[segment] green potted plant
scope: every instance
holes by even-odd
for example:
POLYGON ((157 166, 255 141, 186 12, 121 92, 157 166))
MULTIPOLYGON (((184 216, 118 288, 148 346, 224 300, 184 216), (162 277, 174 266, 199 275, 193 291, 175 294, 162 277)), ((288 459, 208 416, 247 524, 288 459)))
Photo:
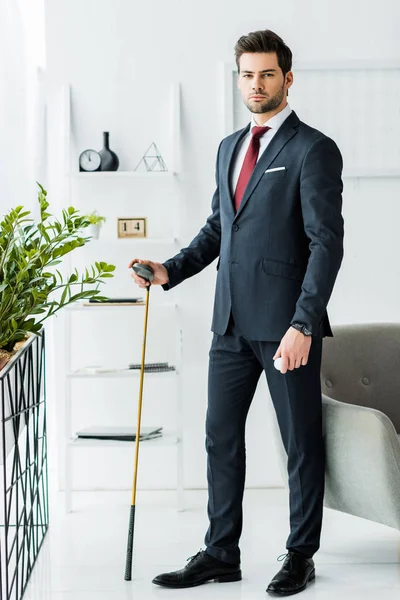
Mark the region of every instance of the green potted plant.
POLYGON ((90 235, 95 239, 99 239, 100 229, 102 225, 106 220, 107 219, 103 216, 99 215, 98 211, 96 210, 85 217, 90 221, 89 231, 90 235))
POLYGON ((116 266, 103 262, 97 262, 80 275, 76 268, 72 274, 63 276, 56 267, 65 255, 86 244, 92 238, 82 236, 82 230, 88 227, 91 223, 87 217, 83 216, 73 207, 63 209, 61 221, 53 217, 48 211, 47 191, 39 184, 38 200, 40 207, 40 216, 37 222, 30 217, 30 211, 21 206, 11 209, 0 222, 0 370, 31 334, 39 334, 45 320, 69 304, 84 299, 95 297, 100 300, 108 299, 100 294, 99 285, 107 278, 112 277, 116 266))

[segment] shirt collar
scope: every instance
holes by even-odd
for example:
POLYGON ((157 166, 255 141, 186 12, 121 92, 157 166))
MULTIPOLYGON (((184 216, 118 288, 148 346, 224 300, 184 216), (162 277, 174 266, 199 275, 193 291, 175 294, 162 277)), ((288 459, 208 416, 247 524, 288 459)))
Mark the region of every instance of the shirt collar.
MULTIPOLYGON (((291 108, 288 103, 281 111, 265 122, 263 126, 267 126, 275 130, 277 130, 283 123, 293 110, 291 108)), ((250 129, 255 126, 259 127, 255 121, 253 114, 250 124, 250 129)))

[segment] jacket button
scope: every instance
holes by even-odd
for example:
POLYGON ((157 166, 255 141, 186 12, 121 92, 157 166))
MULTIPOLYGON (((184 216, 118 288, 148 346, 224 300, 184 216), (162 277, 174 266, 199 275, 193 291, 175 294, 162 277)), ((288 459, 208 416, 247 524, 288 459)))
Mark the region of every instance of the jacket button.
POLYGON ((234 231, 238 231, 239 230, 239 226, 237 224, 233 224, 232 228, 234 231))
POLYGON ((369 385, 370 382, 369 379, 370 378, 364 377, 363 376, 361 380, 364 385, 369 385))
POLYGON ((326 382, 325 383, 326 387, 331 388, 332 388, 332 382, 328 379, 324 381, 326 382))

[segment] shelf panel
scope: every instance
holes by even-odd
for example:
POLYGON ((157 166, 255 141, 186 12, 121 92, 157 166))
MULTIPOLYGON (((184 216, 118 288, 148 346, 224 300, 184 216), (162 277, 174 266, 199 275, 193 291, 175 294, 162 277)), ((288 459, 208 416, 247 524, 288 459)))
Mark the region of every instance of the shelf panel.
MULTIPOLYGON (((72 371, 66 374, 67 378, 74 379, 101 378, 126 378, 137 377, 140 375, 141 369, 125 369, 125 370, 102 373, 91 373, 72 371)), ((178 370, 176 369, 173 371, 163 371, 157 372, 145 371, 145 376, 148 377, 149 375, 161 377, 170 376, 175 376, 178 374, 178 370)))
POLYGON ((146 177, 148 178, 171 179, 175 177, 177 173, 173 171, 159 172, 153 171, 149 172, 129 171, 103 171, 105 172, 100 171, 98 172, 79 172, 71 173, 70 176, 73 179, 99 179, 122 178, 142 178, 146 177))
POLYGON ((107 244, 107 245, 111 244, 115 245, 118 244, 122 246, 128 245, 128 243, 139 243, 143 244, 145 243, 159 245, 176 244, 181 242, 180 238, 175 237, 163 238, 149 237, 145 237, 117 238, 112 238, 102 237, 100 233, 100 238, 94 238, 90 240, 90 243, 99 243, 103 242, 107 244))
MULTIPOLYGON (((63 309, 66 310, 76 312, 76 311, 80 312, 84 311, 86 312, 90 311, 95 310, 96 312, 100 310, 108 310, 121 308, 125 309, 130 308, 135 308, 144 306, 147 304, 144 302, 139 302, 137 303, 126 304, 122 303, 91 303, 90 306, 85 305, 82 303, 70 305, 63 309)), ((179 304, 171 302, 167 302, 163 304, 159 303, 152 303, 151 308, 177 308, 179 304)))
MULTIPOLYGON (((75 437, 68 439, 67 446, 72 447, 121 447, 125 446, 131 449, 134 447, 136 442, 132 441, 105 440, 93 439, 84 439, 75 437)), ((178 445, 180 441, 178 436, 174 434, 168 434, 157 438, 146 440, 141 440, 140 445, 162 446, 169 446, 178 445)))
POLYGON ((400 178, 400 169, 386 169, 382 168, 372 169, 348 169, 344 168, 343 171, 343 178, 400 178))

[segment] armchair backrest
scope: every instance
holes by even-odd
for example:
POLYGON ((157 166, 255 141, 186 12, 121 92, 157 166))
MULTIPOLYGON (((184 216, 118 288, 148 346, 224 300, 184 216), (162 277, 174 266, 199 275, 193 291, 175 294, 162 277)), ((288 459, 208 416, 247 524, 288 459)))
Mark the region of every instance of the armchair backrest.
POLYGON ((333 327, 333 338, 326 337, 323 341, 323 347, 321 371, 321 379, 322 393, 341 402, 374 408, 379 410, 387 415, 393 423, 396 430, 400 434, 400 323, 368 323, 360 324, 342 325, 333 327))

